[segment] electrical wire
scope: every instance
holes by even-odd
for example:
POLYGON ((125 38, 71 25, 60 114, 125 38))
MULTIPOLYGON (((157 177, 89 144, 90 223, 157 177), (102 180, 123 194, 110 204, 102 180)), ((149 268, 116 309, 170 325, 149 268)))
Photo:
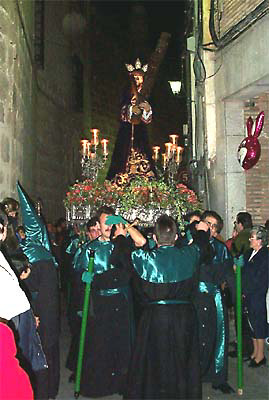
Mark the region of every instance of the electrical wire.
POLYGON ((247 16, 241 20, 235 25, 221 38, 217 36, 215 25, 215 0, 211 0, 210 7, 209 29, 214 45, 219 49, 220 49, 231 43, 233 41, 240 35, 244 32, 265 15, 269 12, 268 0, 265 0, 261 3, 251 12, 247 16))

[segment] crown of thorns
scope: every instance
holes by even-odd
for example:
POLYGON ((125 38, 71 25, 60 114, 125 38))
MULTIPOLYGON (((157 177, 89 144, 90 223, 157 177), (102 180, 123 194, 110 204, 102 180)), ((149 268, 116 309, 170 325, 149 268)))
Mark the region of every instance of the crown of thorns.
POLYGON ((142 64, 139 58, 137 58, 135 62, 134 66, 131 64, 125 64, 126 67, 129 73, 133 73, 138 72, 146 73, 148 68, 148 64, 146 64, 142 66, 142 64))

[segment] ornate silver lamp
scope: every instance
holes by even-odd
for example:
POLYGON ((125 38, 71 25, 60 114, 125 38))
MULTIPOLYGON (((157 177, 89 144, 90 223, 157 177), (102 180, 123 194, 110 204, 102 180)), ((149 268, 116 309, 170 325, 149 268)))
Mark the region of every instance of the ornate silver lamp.
POLYGON ((92 135, 92 140, 84 139, 80 140, 81 148, 81 158, 82 176, 86 179, 90 179, 96 181, 98 174, 99 170, 103 168, 107 160, 108 154, 108 145, 109 139, 103 139, 99 140, 99 130, 95 128, 91 129, 92 135), (99 145, 101 143, 102 148, 100 152, 99 145))
POLYGON ((160 146, 153 146, 152 151, 153 149, 153 160, 155 161, 157 168, 159 167, 161 170, 161 174, 167 177, 168 183, 172 185, 175 184, 179 165, 182 161, 182 156, 184 149, 183 147, 178 145, 178 141, 179 135, 175 134, 169 135, 170 141, 165 143, 165 151, 162 155, 162 159, 160 163, 160 146))

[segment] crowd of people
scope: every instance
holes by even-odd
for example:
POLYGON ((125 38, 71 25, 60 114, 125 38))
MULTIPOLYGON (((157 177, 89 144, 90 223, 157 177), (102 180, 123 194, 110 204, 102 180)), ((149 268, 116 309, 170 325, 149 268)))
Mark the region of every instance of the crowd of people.
POLYGON ((269 323, 268 299, 268 220, 264 226, 252 225, 251 215, 246 212, 238 212, 232 237, 225 243, 221 233, 223 221, 220 215, 212 210, 192 212, 186 216, 185 232, 180 232, 175 220, 163 214, 151 230, 144 231, 115 213, 111 207, 104 205, 87 223, 83 231, 81 226, 66 227, 66 222, 62 217, 55 225, 43 223, 21 189, 19 193, 20 204, 15 199, 7 198, 2 201, 0 211, 0 336, 1 346, 0 373, 1 377, 0 398, 49 399, 57 397, 60 376, 59 353, 60 321, 60 292, 65 300, 71 337, 66 366, 71 371, 70 382, 75 381, 78 355, 85 285, 90 284, 91 288, 79 392, 85 397, 99 397, 119 393, 126 399, 202 399, 202 382, 212 382, 212 388, 228 395, 235 390, 228 384, 228 357, 237 356, 236 348, 229 352, 229 327, 228 308, 235 308, 236 291, 235 268, 242 268, 243 340, 244 359, 249 361, 249 368, 259 368, 266 364, 264 349, 269 323), (89 260, 94 252, 94 272, 88 272, 89 260), (38 228, 33 236, 33 226, 38 228))
POLYGON ((119 392, 126 398, 164 398, 201 398, 201 382, 211 382, 213 388, 227 394, 235 391, 228 383, 228 356, 237 356, 237 350, 229 351, 229 331, 228 308, 235 307, 236 290, 235 283, 236 264, 242 267, 243 302, 244 340, 244 360, 249 360, 249 368, 258 368, 265 364, 264 342, 268 335, 268 313, 266 307, 266 295, 268 288, 268 263, 267 232, 265 227, 253 226, 250 214, 246 212, 238 213, 236 221, 236 233, 225 243, 221 233, 224 221, 216 211, 194 212, 186 216, 186 228, 183 234, 179 232, 175 221, 164 215, 157 222, 152 234, 145 236, 137 229, 118 216, 114 216, 114 210, 109 207, 104 207, 87 223, 88 241, 80 247, 78 236, 74 236, 67 250, 73 262, 70 321, 73 331, 67 366, 72 371, 70 381, 75 379, 78 348, 84 283, 91 283, 91 297, 81 381, 81 393, 88 397, 99 397, 119 392), (85 275, 92 249, 95 253, 94 273, 85 275), (252 268, 254 258, 257 270, 252 268))

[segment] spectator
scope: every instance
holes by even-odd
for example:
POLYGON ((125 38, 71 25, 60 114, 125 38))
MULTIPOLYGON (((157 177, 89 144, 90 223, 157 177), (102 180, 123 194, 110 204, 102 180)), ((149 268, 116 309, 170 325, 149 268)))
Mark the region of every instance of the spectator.
MULTIPOLYGON (((42 393, 39 383, 39 379, 42 375, 46 376, 46 360, 41 345, 39 337, 36 332, 36 326, 32 312, 30 308, 30 304, 24 292, 20 287, 18 279, 1 250, 0 253, 0 321, 10 325, 16 334, 20 360, 23 366, 31 376, 32 383, 35 391, 35 399, 43 397, 38 395, 42 393)), ((7 215, 0 209, 0 240, 1 244, 5 240, 7 232, 7 215)), ((8 391, 12 392, 12 388, 2 386, 1 390, 5 390, 4 392, 10 399, 8 391)), ((11 348, 10 352, 5 354, 11 359, 14 356, 11 348)), ((8 330, 2 334, 9 336, 8 330)), ((1 379, 5 372, 0 373, 1 379)), ((0 396, 1 400, 7 397, 4 397, 0 396)), ((14 391, 16 386, 16 381, 15 384, 14 391)), ((1 356, 0 362, 2 362, 1 356)), ((14 397, 19 399, 20 397, 14 397)), ((13 366, 15 366, 13 361, 13 366)))
POLYGON ((19 243, 24 241, 26 237, 25 232, 25 230, 23 226, 21 225, 17 227, 16 231, 16 235, 18 239, 19 243))
POLYGON ((30 380, 26 372, 20 367, 18 359, 16 357, 16 346, 13 333, 11 329, 4 323, 0 322, 0 341, 1 345, 0 356, 0 398, 4 400, 13 400, 17 399, 22 400, 29 400, 34 399, 33 392, 31 385, 30 380))
MULTIPOLYGON (((247 212, 239 212, 236 217, 235 226, 237 234, 231 244, 231 253, 237 260, 241 256, 242 258, 249 251, 250 247, 250 241, 249 241, 252 225, 252 219, 251 215, 247 212)), ((250 334, 250 330, 248 322, 246 316, 246 312, 245 301, 243 297, 242 304, 242 328, 243 356, 245 361, 249 359, 249 355, 253 352, 252 342, 250 334)), ((233 306, 234 306, 235 324, 235 328, 237 332, 237 328, 236 301, 236 296, 235 279, 231 279, 229 282, 229 286, 231 294, 233 306)), ((229 352, 229 356, 233 358, 237 356, 237 351, 236 349, 229 352)), ((236 345, 236 341, 234 344, 236 345)))
POLYGON ((236 228, 236 220, 234 223, 234 226, 231 238, 227 239, 227 241, 225 243, 229 251, 231 252, 232 248, 232 245, 235 239, 238 235, 238 232, 236 228))
POLYGON ((264 342, 268 335, 268 329, 266 305, 266 296, 268 288, 268 260, 267 237, 267 233, 264 227, 260 226, 254 226, 250 232, 250 246, 251 250, 245 255, 245 265, 243 269, 242 279, 243 293, 246 298, 246 306, 248 311, 249 321, 251 328, 252 337, 254 349, 250 357, 251 358, 249 366, 253 368, 256 368, 266 364, 266 359, 264 353, 264 342))
POLYGON ((239 212, 236 217, 235 225, 238 233, 233 242, 231 252, 233 256, 239 256, 240 254, 244 254, 249 250, 250 246, 249 241, 250 235, 250 231, 252 227, 252 219, 251 215, 247 212, 239 212))
POLYGON ((2 202, 2 205, 6 214, 8 217, 8 224, 7 237, 5 241, 5 247, 8 255, 11 256, 19 251, 19 241, 16 235, 16 231, 18 224, 18 217, 19 205, 18 201, 10 197, 6 197, 2 202))

